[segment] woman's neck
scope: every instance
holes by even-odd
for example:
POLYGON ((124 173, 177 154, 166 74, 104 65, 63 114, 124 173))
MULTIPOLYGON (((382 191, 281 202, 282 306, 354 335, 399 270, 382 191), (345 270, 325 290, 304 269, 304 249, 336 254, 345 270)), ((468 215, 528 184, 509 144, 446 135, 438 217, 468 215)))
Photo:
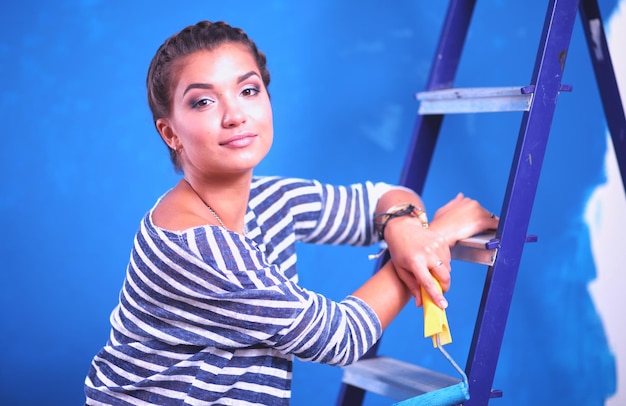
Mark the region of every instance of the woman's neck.
POLYGON ((181 180, 181 186, 188 187, 207 208, 207 209, 216 219, 221 226, 236 232, 243 233, 244 229, 244 219, 247 209, 252 175, 247 176, 211 178, 201 178, 188 175, 181 180))

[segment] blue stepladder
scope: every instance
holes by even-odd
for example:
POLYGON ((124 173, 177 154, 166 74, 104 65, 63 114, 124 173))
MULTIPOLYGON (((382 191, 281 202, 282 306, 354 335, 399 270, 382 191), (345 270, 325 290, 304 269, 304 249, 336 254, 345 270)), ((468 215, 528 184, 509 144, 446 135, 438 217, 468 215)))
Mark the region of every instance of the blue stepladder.
MULTIPOLYGON (((513 111, 523 112, 519 133, 501 209, 499 226, 495 233, 483 234, 460 242, 452 248, 452 258, 488 266, 480 304, 462 380, 398 360, 378 355, 378 344, 356 363, 345 368, 337 404, 343 406, 361 405, 367 392, 377 393, 403 405, 487 405, 492 398, 502 397, 504 393, 492 387, 521 258, 525 244, 536 239, 527 233, 558 95, 573 88, 561 83, 576 17, 580 16, 608 128, 614 148, 622 181, 626 191, 626 119, 608 47, 597 0, 549 0, 530 83, 522 86, 499 88, 454 88, 453 83, 477 0, 450 0, 429 76, 424 91, 418 94, 419 110, 401 177, 400 184, 422 193, 443 120, 446 114, 513 111), (467 389, 469 393, 461 399, 449 390, 456 387, 467 389)), ((375 269, 380 268, 389 256, 379 258, 375 269)))

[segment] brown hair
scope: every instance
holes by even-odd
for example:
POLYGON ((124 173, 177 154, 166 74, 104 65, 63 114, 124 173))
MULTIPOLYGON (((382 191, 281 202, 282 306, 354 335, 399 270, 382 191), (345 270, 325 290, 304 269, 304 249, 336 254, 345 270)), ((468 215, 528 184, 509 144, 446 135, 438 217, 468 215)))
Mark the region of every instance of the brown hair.
MULTIPOLYGON (((258 50, 255 44, 242 29, 233 27, 224 22, 217 22, 201 21, 185 28, 165 41, 156 52, 149 66, 146 82, 148 103, 152 113, 154 124, 160 118, 167 117, 171 114, 172 93, 174 83, 177 79, 178 67, 177 62, 181 59, 198 51, 204 50, 209 51, 225 43, 238 43, 246 46, 255 60, 266 89, 270 82, 270 75, 266 65, 266 59, 265 54, 258 50)), ((181 168, 176 151, 168 147, 170 156, 176 171, 180 172, 181 168)))

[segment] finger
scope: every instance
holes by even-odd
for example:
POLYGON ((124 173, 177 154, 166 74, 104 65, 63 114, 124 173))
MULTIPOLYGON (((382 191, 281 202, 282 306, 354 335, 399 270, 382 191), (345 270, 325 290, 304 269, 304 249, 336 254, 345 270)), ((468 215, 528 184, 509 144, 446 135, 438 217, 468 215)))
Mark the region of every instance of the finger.
POLYGON ((428 260, 428 265, 429 273, 436 278, 444 293, 450 289, 450 275, 451 267, 450 263, 451 259, 451 253, 449 247, 444 244, 436 244, 428 260))
POLYGON ((423 305, 423 300, 421 288, 423 287, 426 292, 432 299, 436 303, 441 303, 443 296, 434 281, 426 261, 419 263, 414 263, 414 266, 410 268, 398 268, 397 270, 399 278, 403 281, 415 299, 415 303, 418 307, 423 305))
POLYGON ((422 286, 426 292, 430 297, 434 303, 438 306, 443 309, 447 308, 448 304, 439 287, 433 276, 429 273, 428 277, 422 282, 422 286))
POLYGON ((451 266, 449 262, 439 261, 434 268, 431 268, 431 273, 434 278, 438 281, 443 292, 447 292, 450 289, 451 279, 450 275, 451 271, 451 266))
POLYGON ((397 272, 398 276, 401 280, 407 287, 411 293, 416 299, 416 302, 419 302, 418 306, 421 305, 421 294, 420 290, 419 285, 415 277, 412 273, 405 269, 398 269, 397 272))
POLYGON ((499 218, 496 214, 492 212, 487 212, 489 213, 489 217, 487 221, 487 227, 491 229, 496 229, 498 226, 499 222, 499 218))
POLYGON ((423 304, 423 300, 421 295, 421 291, 422 290, 418 289, 417 293, 413 295, 415 302, 415 306, 417 307, 421 307, 423 304))

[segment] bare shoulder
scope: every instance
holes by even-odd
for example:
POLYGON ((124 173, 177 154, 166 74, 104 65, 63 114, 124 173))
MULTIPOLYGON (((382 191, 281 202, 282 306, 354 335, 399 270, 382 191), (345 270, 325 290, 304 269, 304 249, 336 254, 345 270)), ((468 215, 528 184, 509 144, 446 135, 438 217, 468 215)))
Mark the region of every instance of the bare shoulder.
POLYGON ((176 231, 180 231, 195 227, 203 226, 209 223, 206 218, 199 214, 198 209, 194 203, 194 199, 190 199, 187 193, 178 186, 176 186, 163 196, 154 209, 152 213, 152 222, 158 227, 169 230, 176 231))

